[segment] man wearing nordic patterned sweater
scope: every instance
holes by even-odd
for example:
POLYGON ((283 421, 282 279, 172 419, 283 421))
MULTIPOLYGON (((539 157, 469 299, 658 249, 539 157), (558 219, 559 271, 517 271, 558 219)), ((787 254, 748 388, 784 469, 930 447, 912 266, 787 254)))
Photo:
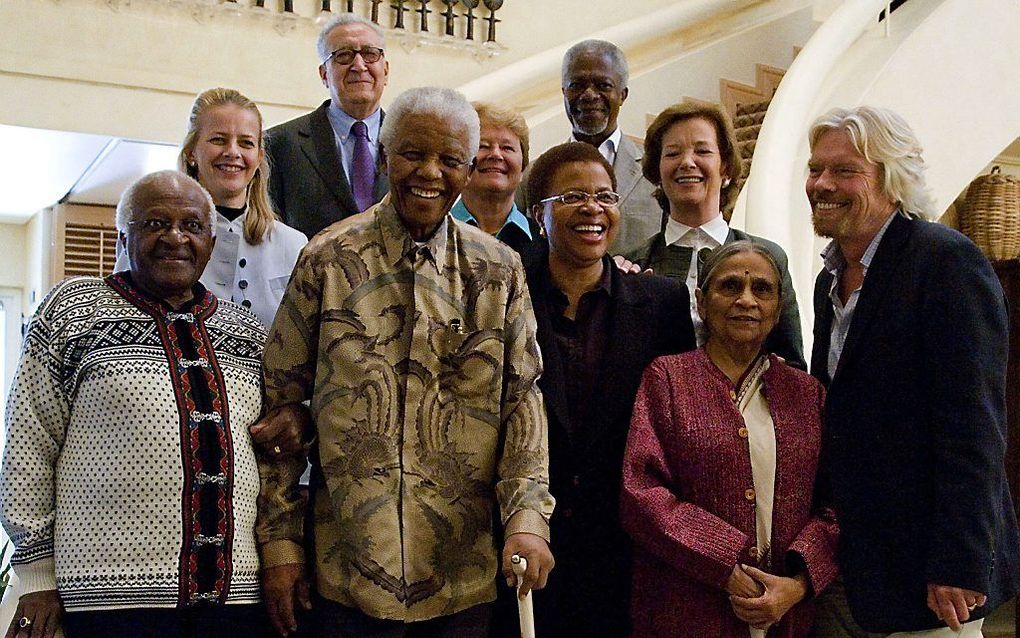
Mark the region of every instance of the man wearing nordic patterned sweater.
POLYGON ((240 306, 216 298, 198 282, 213 247, 213 201, 197 182, 173 170, 142 177, 125 191, 117 208, 118 235, 130 258, 130 269, 104 278, 76 277, 56 285, 31 320, 6 412, 7 441, 0 478, 0 519, 17 548, 11 562, 24 590, 8 636, 49 637, 61 625, 68 638, 99 636, 259 636, 263 630, 257 577, 259 566, 254 537, 255 505, 260 482, 248 428, 262 413, 260 365, 265 333, 257 319, 240 306))

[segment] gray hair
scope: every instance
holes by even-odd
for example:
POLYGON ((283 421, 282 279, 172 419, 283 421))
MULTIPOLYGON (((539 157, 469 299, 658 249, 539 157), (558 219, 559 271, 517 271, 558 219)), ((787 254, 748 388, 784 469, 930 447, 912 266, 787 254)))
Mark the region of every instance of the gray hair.
POLYGON ((776 276, 778 298, 781 306, 784 293, 783 286, 783 278, 776 258, 766 246, 747 240, 738 240, 720 246, 712 250, 699 269, 698 278, 698 288, 702 290, 703 294, 707 294, 709 288, 720 266, 730 257, 742 253, 752 253, 760 255, 768 262, 776 276))
POLYGON ((384 148, 397 146, 396 136, 405 117, 415 115, 432 116, 448 124, 451 131, 465 130, 467 147, 471 159, 477 154, 480 138, 480 126, 478 114, 475 109, 460 92, 449 88, 431 87, 417 87, 405 91, 396 98, 387 110, 379 135, 380 141, 384 148))
POLYGON ((585 55, 591 55, 608 58, 614 70, 620 75, 622 83, 621 89, 627 88, 629 80, 629 67, 623 51, 616 45, 608 41, 592 39, 579 42, 568 49, 563 58, 561 70, 561 85, 566 86, 569 69, 576 58, 585 55))
POLYGON ((359 24, 364 25, 371 29, 379 38, 381 43, 381 48, 385 49, 385 36, 384 32, 380 26, 364 17, 351 13, 341 13, 324 24, 317 38, 316 47, 319 60, 324 63, 332 52, 328 48, 328 37, 331 32, 338 27, 355 24, 359 24))
POLYGON ((822 134, 831 130, 842 130, 848 134, 855 148, 868 161, 882 167, 882 187, 885 194, 900 206, 905 214, 921 216, 931 219, 935 217, 934 203, 926 185, 924 174, 926 168, 922 155, 922 147, 913 130, 901 116, 888 109, 869 106, 860 106, 850 109, 834 108, 815 120, 809 131, 809 143, 812 150, 822 134))
POLYGON ((184 173, 176 170, 161 170, 143 176, 128 186, 122 194, 116 208, 115 224, 118 231, 122 233, 126 233, 136 211, 137 199, 140 192, 157 185, 166 185, 176 191, 180 191, 190 185, 195 187, 202 194, 205 205, 206 221, 210 228, 211 234, 215 236, 215 205, 211 196, 201 185, 198 181, 184 173))

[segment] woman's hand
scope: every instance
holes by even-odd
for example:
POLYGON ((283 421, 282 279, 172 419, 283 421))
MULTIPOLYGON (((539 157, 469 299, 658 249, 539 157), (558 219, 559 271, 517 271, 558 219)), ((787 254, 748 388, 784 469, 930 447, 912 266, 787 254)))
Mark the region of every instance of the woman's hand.
POLYGON ((764 591, 763 586, 749 576, 744 570, 740 564, 734 566, 733 570, 726 583, 725 590, 733 596, 744 598, 752 598, 760 596, 764 591))
POLYGON ((738 566, 755 581, 764 587, 764 592, 761 596, 752 598, 737 596, 730 596, 731 605, 737 617, 756 629, 764 629, 780 621, 787 611, 804 598, 808 592, 806 575, 802 573, 794 577, 785 577, 772 575, 750 566, 738 566))

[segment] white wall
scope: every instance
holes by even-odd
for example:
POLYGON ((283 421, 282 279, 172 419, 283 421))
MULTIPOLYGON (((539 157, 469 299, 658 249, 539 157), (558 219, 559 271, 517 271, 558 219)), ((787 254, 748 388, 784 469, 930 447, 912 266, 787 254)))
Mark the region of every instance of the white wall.
MULTIPOLYGON (((328 97, 318 78, 314 45, 319 26, 309 18, 286 21, 287 30, 272 16, 246 10, 235 16, 219 12, 214 19, 197 20, 181 3, 135 0, 115 11, 105 0, 3 0, 0 4, 0 123, 176 143, 181 137, 185 116, 195 93, 215 85, 237 88, 261 104, 268 125, 300 115, 328 97)), ((476 60, 471 53, 432 46, 407 51, 393 38, 386 55, 392 65, 387 100, 410 86, 429 84, 458 86, 546 47, 570 41, 637 15, 670 6, 674 0, 636 0, 601 2, 597 11, 591 10, 591 0, 557 0, 553 3, 523 0, 508 3, 498 14, 497 37, 503 48, 499 57, 476 60)), ((477 22, 476 39, 484 36, 485 23, 477 22)), ((306 1, 297 6, 308 15, 313 4, 306 1)), ((388 1, 381 6, 384 17, 390 13, 388 1)), ((359 0, 358 6, 367 7, 367 0, 359 0)))
POLYGON ((50 288, 49 284, 51 268, 50 261, 53 249, 52 242, 52 209, 47 208, 40 211, 33 216, 25 226, 26 244, 26 273, 23 286, 24 299, 23 312, 29 316, 36 308, 50 288))
POLYGON ((27 265, 27 242, 26 225, 0 224, 0 288, 21 288, 24 281, 27 265))

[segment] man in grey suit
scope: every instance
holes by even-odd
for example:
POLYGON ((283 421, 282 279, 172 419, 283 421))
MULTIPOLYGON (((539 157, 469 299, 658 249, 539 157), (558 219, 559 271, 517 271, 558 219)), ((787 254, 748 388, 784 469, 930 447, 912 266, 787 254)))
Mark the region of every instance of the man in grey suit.
MULTIPOLYGON (((571 140, 594 145, 613 167, 622 199, 619 205, 621 217, 618 233, 609 254, 624 254, 637 248, 663 228, 664 212, 652 195, 656 187, 643 177, 641 167, 642 149, 619 130, 617 121, 620 108, 628 95, 629 66, 622 50, 613 43, 601 40, 585 40, 574 45, 566 52, 562 63, 561 84, 566 114, 572 126, 571 140)), ((528 183, 526 174, 520 190, 528 183)), ((533 203, 518 201, 519 206, 533 203)))
POLYGON ((380 173, 377 166, 379 132, 383 115, 380 104, 388 76, 384 34, 377 25, 360 16, 346 13, 339 15, 324 25, 317 40, 320 78, 331 97, 313 112, 267 130, 267 152, 271 168, 269 189, 276 211, 285 223, 305 233, 309 238, 334 222, 362 211, 379 201, 388 190, 386 175, 380 173))

